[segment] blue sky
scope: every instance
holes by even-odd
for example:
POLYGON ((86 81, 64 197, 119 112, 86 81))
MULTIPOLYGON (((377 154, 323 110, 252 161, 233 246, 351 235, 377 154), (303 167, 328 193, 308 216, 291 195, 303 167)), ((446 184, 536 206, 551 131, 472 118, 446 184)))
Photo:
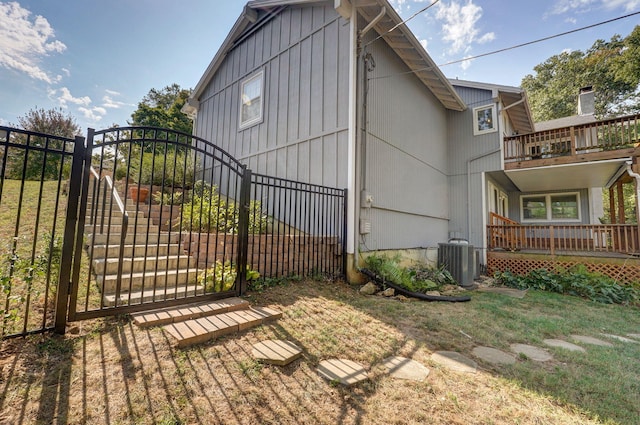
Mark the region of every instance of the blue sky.
MULTIPOLYGON (((81 127, 107 128, 114 124, 125 125, 137 104, 150 89, 177 83, 186 89, 194 87, 241 12, 245 2, 240 0, 62 0, 0 1, 0 125, 16 124, 19 117, 36 107, 50 108, 61 107, 76 118, 81 127)), ((537 1, 487 0, 441 0, 427 11, 417 16, 408 24, 433 58, 439 64, 507 47, 603 21, 640 10, 640 0, 559 0, 537 1)), ((518 86, 524 76, 531 73, 535 65, 565 50, 587 50, 597 38, 608 40, 616 33, 626 37, 640 21, 639 15, 613 23, 496 55, 442 67, 447 77, 518 86)), ((390 0, 402 17, 407 18, 434 0, 390 0)))

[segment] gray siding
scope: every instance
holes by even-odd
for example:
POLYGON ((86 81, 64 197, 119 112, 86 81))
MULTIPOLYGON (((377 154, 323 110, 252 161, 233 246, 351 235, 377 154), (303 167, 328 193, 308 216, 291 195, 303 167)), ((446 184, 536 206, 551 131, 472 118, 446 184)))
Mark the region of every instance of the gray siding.
POLYGON ((348 110, 349 26, 335 11, 330 3, 325 5, 289 7, 249 35, 230 52, 201 96, 195 131, 196 135, 214 143, 227 151, 255 172, 312 183, 346 188, 347 180, 346 172, 348 110), (264 70, 263 105, 263 122, 248 128, 238 131, 240 85, 243 80, 260 70, 264 70))
POLYGON ((447 238, 449 211, 447 179, 446 110, 424 85, 412 73, 407 73, 408 68, 383 41, 379 40, 367 48, 373 56, 376 66, 369 74, 368 112, 366 152, 366 175, 360 185, 369 191, 374 199, 372 209, 361 208, 361 216, 371 220, 372 230, 365 238, 360 250, 390 249, 435 246, 447 238))
POLYGON ((450 236, 464 238, 477 247, 485 246, 483 219, 484 213, 483 194, 486 195, 486 189, 483 185, 482 173, 501 169, 501 156, 500 147, 502 127, 496 132, 475 136, 473 132, 473 108, 494 104, 491 90, 486 90, 455 86, 455 81, 453 86, 468 106, 467 110, 462 112, 448 111, 448 153, 450 174, 449 178, 451 218, 449 228, 450 236), (469 227, 468 216, 471 218, 469 227), (468 179, 468 169, 470 175, 468 179))

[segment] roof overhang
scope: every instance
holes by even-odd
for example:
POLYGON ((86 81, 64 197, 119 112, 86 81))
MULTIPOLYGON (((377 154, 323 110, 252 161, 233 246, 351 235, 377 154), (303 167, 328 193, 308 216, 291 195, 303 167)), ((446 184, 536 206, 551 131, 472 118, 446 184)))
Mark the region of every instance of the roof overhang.
MULTIPOLYGON (((373 22, 383 6, 386 10, 386 14, 372 26, 379 34, 383 34, 393 27, 398 26, 392 32, 382 37, 386 42, 396 53, 423 84, 429 89, 445 108, 459 111, 466 110, 466 105, 444 75, 430 57, 420 43, 392 7, 387 0, 334 0, 333 4, 337 11, 342 14, 354 7, 367 23, 373 22)), ((235 46, 235 42, 239 40, 250 25, 256 23, 258 16, 258 10, 264 9, 276 14, 276 8, 299 4, 324 3, 318 0, 255 0, 247 3, 243 11, 192 92, 182 111, 192 115, 197 112, 200 97, 231 49, 235 46)))
POLYGON ((619 169, 625 165, 631 158, 619 158, 615 159, 589 162, 547 166, 524 169, 506 170, 505 173, 521 192, 528 192, 562 190, 574 190, 592 187, 605 187, 611 178, 616 175, 619 169))

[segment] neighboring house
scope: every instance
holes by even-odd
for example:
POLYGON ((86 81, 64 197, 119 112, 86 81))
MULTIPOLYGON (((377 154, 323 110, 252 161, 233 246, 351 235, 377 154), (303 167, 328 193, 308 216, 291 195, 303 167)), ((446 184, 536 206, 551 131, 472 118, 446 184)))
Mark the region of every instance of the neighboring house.
MULTIPOLYGON (((550 123, 548 128, 534 126, 525 93, 520 88, 447 79, 386 0, 355 1, 341 0, 256 0, 248 3, 182 109, 194 118, 194 134, 218 145, 255 172, 306 182, 348 189, 347 234, 347 278, 354 279, 360 252, 368 251, 434 247, 453 238, 465 239, 479 249, 481 261, 491 266, 490 249, 527 249, 534 238, 539 249, 554 249, 554 226, 596 225, 602 214, 601 187, 609 186, 628 169, 627 164, 635 154, 635 141, 616 142, 610 138, 603 149, 601 133, 615 125, 608 123, 550 123), (547 225, 541 230, 527 225, 547 225)), ((571 240, 611 240, 615 246, 623 239, 611 239, 611 229, 585 228, 571 240)))

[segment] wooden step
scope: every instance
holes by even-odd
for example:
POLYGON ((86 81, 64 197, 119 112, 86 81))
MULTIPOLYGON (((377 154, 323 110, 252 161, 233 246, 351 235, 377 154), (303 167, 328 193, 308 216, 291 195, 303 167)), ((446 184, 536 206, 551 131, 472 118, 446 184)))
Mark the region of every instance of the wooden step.
POLYGON ((200 343, 232 333, 234 333, 278 319, 282 317, 282 313, 266 307, 249 307, 251 308, 188 320, 168 324, 163 327, 177 342, 177 347, 184 347, 200 343))
MULTIPOLYGON (((108 215, 104 217, 104 225, 122 225, 123 219, 122 215, 113 214, 110 219, 108 215)), ((129 215, 128 223, 130 225, 134 224, 139 225, 145 225, 149 222, 149 218, 144 217, 142 215, 136 218, 135 216, 129 215)), ((92 226, 91 217, 88 215, 85 221, 85 226, 92 226)), ((96 225, 99 226, 102 222, 103 217, 99 215, 96 219, 96 225)))
MULTIPOLYGON (((140 290, 144 287, 145 290, 162 289, 167 285, 168 288, 195 283, 198 271, 195 267, 188 269, 178 269, 155 272, 151 270, 145 272, 127 273, 123 273, 121 281, 121 291, 136 291, 140 290)), ((117 284, 117 275, 108 275, 104 276, 99 274, 96 277, 96 281, 99 288, 103 288, 104 281, 104 295, 111 295, 115 293, 117 284)))
POLYGON ((190 320, 202 317, 248 308, 249 302, 240 298, 234 297, 225 299, 213 301, 207 301, 172 307, 137 313, 131 315, 135 324, 140 327, 160 326, 181 321, 190 320))

